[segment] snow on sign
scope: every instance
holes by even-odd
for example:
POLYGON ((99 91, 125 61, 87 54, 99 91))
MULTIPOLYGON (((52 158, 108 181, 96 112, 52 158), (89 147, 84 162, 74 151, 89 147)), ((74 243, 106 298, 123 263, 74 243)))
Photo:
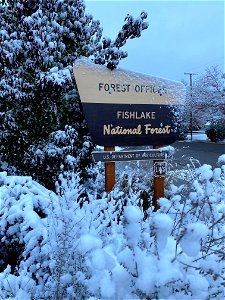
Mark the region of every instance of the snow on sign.
POLYGON ((180 113, 184 104, 185 94, 185 89, 183 83, 154 77, 120 69, 110 70, 101 65, 97 65, 86 59, 80 59, 75 62, 73 70, 78 90, 80 96, 89 130, 93 140, 97 144, 103 146, 115 146, 161 145, 168 145, 176 141, 179 135, 180 119, 180 113))

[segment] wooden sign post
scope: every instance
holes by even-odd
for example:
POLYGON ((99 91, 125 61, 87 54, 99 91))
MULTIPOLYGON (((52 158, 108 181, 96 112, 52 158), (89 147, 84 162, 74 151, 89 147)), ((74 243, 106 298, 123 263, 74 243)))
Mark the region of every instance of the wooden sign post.
MULTIPOLYGON (((156 211, 159 209, 159 205, 157 201, 159 198, 164 197, 165 194, 164 193, 165 182, 164 178, 165 174, 164 175, 160 169, 160 171, 158 175, 157 172, 157 164, 159 164, 159 167, 162 162, 166 163, 162 160, 153 160, 153 191, 154 189, 153 196, 153 201, 154 211, 156 211)), ((159 148, 163 146, 154 146, 154 149, 158 149, 159 148)))
POLYGON ((158 206, 157 203, 157 199, 164 196, 164 178, 166 174, 166 160, 172 159, 174 148, 170 147, 171 148, 160 148, 163 146, 155 146, 154 149, 146 150, 124 151, 115 151, 115 147, 104 147, 104 151, 100 151, 94 152, 92 154, 95 162, 105 162, 105 188, 107 192, 110 192, 115 184, 115 162, 132 161, 137 160, 135 161, 140 161, 153 160, 154 187, 154 192, 153 203, 156 210, 158 206))
MULTIPOLYGON (((106 162, 105 165, 105 190, 107 193, 111 192, 115 184, 116 179, 115 170, 115 162, 106 162)), ((103 150, 108 151, 115 151, 115 147, 112 147, 108 146, 103 148, 105 149, 103 150)))

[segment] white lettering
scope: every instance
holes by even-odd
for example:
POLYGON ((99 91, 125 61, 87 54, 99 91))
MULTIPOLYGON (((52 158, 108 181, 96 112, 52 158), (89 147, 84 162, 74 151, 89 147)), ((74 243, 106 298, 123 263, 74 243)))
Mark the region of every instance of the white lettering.
POLYGON ((119 126, 113 127, 113 126, 108 124, 103 126, 103 135, 140 135, 142 134, 141 125, 136 126, 138 127, 132 128, 125 128, 121 126, 119 126))
POLYGON ((117 119, 156 119, 156 115, 155 114, 157 113, 153 112, 142 112, 126 111, 117 111, 116 116, 117 114, 117 119))
MULTIPOLYGON (((131 128, 126 128, 122 126, 114 126, 109 124, 105 124, 104 126, 103 124, 103 135, 139 135, 143 134, 142 130, 142 126, 140 123, 137 127, 131 128)), ((150 124, 145 124, 144 127, 144 134, 148 135, 152 135, 154 134, 159 135, 163 134, 168 135, 171 133, 171 126, 169 125, 167 125, 163 127, 152 127, 152 125, 150 124)))
POLYGON ((151 127, 151 124, 146 124, 144 125, 145 127, 145 134, 170 134, 171 132, 170 128, 171 126, 169 125, 165 125, 167 126, 160 128, 162 127, 157 128, 157 127, 155 128, 151 127))
POLYGON ((110 132, 110 125, 104 125, 103 129, 103 133, 104 135, 108 134, 109 136, 110 132))

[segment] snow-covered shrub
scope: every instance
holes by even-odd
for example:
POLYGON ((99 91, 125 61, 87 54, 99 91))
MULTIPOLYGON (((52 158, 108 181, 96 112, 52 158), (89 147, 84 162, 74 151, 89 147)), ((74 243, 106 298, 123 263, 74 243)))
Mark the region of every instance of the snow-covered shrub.
MULTIPOLYGON (((144 219, 144 211, 139 204, 140 200, 139 195, 130 189, 127 194, 124 190, 120 190, 118 186, 107 196, 103 194, 100 200, 85 202, 84 206, 85 212, 83 219, 86 225, 79 223, 75 241, 71 241, 77 250, 76 254, 79 262, 76 266, 82 268, 82 276, 79 277, 81 290, 86 293, 86 297, 93 297, 99 299, 206 299, 221 299, 224 295, 224 226, 223 226, 225 203, 224 173, 223 169, 217 168, 213 170, 206 165, 196 170, 197 177, 192 183, 180 187, 172 186, 168 194, 168 199, 160 199, 161 209, 155 213, 149 208, 148 217, 144 219), (193 194, 196 189, 200 203, 193 202, 193 194), (85 255, 78 259, 80 249, 85 255)), ((71 196, 70 183, 66 190, 71 196)), ((68 268, 64 268, 63 275, 68 268)), ((67 293, 64 286, 63 293, 67 293)))
POLYGON ((9 266, 3 271, 5 272, 0 273, 0 289, 1 293, 0 295, 1 299, 22 300, 30 300, 34 294, 36 283, 33 279, 25 275, 20 274, 22 275, 16 276, 10 273, 10 268, 9 266))
POLYGON ((51 212, 48 222, 49 248, 50 250, 50 275, 40 294, 45 299, 87 299, 92 293, 87 283, 91 275, 92 270, 87 259, 95 251, 102 248, 102 236, 108 225, 108 218, 104 219, 104 212, 108 207, 108 202, 104 195, 101 200, 98 193, 102 188, 102 175, 94 179, 95 183, 95 189, 93 187, 91 178, 90 185, 80 184, 80 180, 79 175, 72 172, 64 172, 59 178, 57 185, 57 192, 59 196, 57 202, 52 203, 51 212))
POLYGON ((225 154, 221 155, 218 159, 218 165, 222 165, 220 166, 223 167, 225 166, 225 154))
MULTIPOLYGON (((206 164, 196 170, 196 178, 180 187, 172 185, 168 193, 168 198, 160 199, 161 210, 154 212, 150 209, 148 219, 143 220, 143 211, 138 205, 138 196, 134 194, 128 196, 115 189, 110 195, 110 203, 120 202, 126 196, 126 204, 123 208, 123 214, 118 221, 115 217, 111 217, 110 226, 107 230, 107 235, 102 235, 103 247, 89 256, 92 276, 88 281, 88 285, 96 298, 101 299, 203 299, 222 299, 225 295, 225 266, 224 261, 225 229, 224 225, 225 211, 225 178, 224 167, 213 169, 206 164)), ((222 163, 222 157, 218 160, 222 163)))
POLYGON ((78 198, 83 193, 83 189, 79 184, 79 177, 72 177, 69 184, 72 189, 68 189, 63 178, 61 178, 60 191, 61 195, 58 199, 57 204, 52 206, 51 211, 51 216, 49 220, 48 228, 50 252, 50 276, 42 292, 42 297, 49 299, 84 299, 85 295, 89 295, 83 280, 88 277, 88 270, 84 263, 85 259, 85 254, 78 249, 80 237, 81 237, 83 232, 87 234, 89 223, 84 221, 88 220, 89 214, 85 216, 85 211, 80 209, 78 198))
MULTIPOLYGON (((107 201, 99 201, 99 205, 95 204, 97 196, 94 191, 90 191, 88 186, 81 185, 79 176, 71 172, 65 172, 61 175, 57 190, 60 196, 49 191, 36 182, 32 181, 31 177, 8 176, 4 171, 0 176, 0 288, 3 299, 10 297, 19 297, 18 300, 31 299, 80 299, 85 298, 88 292, 83 280, 88 277, 89 270, 84 258, 84 249, 88 249, 89 244, 102 243, 94 229, 100 225, 100 220, 95 227, 91 222, 95 222, 99 212, 105 208, 107 201)), ((94 183, 102 181, 101 174, 94 183)))
POLYGON ((220 141, 225 139, 225 121, 221 121, 223 120, 212 123, 206 130, 206 134, 209 139, 213 142, 215 142, 220 141))
POLYGON ((179 129, 179 135, 178 139, 182 141, 186 139, 187 137, 188 132, 188 128, 187 125, 182 123, 180 128, 179 129))
MULTIPOLYGON (((176 239, 176 253, 174 259, 184 266, 187 271, 192 270, 196 271, 204 277, 204 280, 207 284, 207 296, 203 299, 220 299, 224 297, 225 271, 224 257, 225 249, 225 229, 224 225, 225 215, 225 170, 224 165, 213 170, 211 166, 207 165, 203 165, 195 171, 197 177, 188 184, 178 187, 172 185, 169 191, 170 195, 168 199, 161 199, 159 202, 161 206, 160 212, 167 213, 173 220, 173 226, 171 234, 176 239)), ((222 162, 222 158, 218 160, 222 162)))
MULTIPOLYGON (((139 162, 134 162, 135 167, 127 166, 126 165, 122 173, 118 174, 118 179, 116 185, 115 190, 120 192, 120 196, 121 202, 120 204, 126 205, 127 201, 126 198, 133 199, 133 196, 135 195, 135 203, 132 203, 142 208, 146 217, 148 208, 152 206, 153 186, 153 173, 149 172, 149 167, 143 166, 139 162)), ((116 208, 114 209, 119 209, 116 203, 116 208)), ((121 213, 123 213, 120 207, 121 213)), ((131 205, 130 201, 129 202, 131 205)))
MULTIPOLYGON (((36 193, 33 184, 28 190, 34 194, 23 195, 19 184, 13 185, 16 177, 9 180, 4 173, 1 178, 1 195, 1 211, 4 215, 0 222, 1 230, 12 235, 13 240, 21 240, 23 246, 14 273, 5 265, 0 271, 0 285, 5 295, 13 297, 16 293, 35 299, 168 299, 172 300, 189 299, 211 300, 223 299, 225 295, 225 282, 224 245, 225 229, 224 225, 225 213, 225 170, 224 159, 222 155, 219 159, 220 167, 213 169, 207 164, 195 170, 195 178, 180 186, 171 185, 167 191, 166 197, 159 200, 160 208, 156 213, 149 207, 146 217, 140 203, 140 192, 130 189, 121 189, 119 185, 109 194, 103 193, 103 180, 102 173, 81 185, 79 174, 66 171, 60 176, 57 186, 58 196, 40 187, 36 193), (10 228, 8 233, 5 223, 15 220, 19 216, 17 224, 9 224, 10 228), (42 213, 34 212, 38 198, 42 213), (13 188, 14 196, 8 192, 7 181, 13 188), (13 202, 12 210, 2 203, 13 202), (14 283, 15 289, 9 289, 14 283), (15 207, 18 214, 14 213, 15 207)), ((0 242, 4 242, 3 235, 0 242)))
POLYGON ((0 266, 0 272, 2 272, 0 278, 1 295, 5 300, 9 296, 17 297, 17 293, 21 293, 28 291, 34 293, 36 284, 44 284, 49 275, 48 249, 45 248, 48 240, 47 227, 47 220, 49 212, 49 207, 52 200, 56 195, 46 189, 40 185, 32 181, 31 177, 7 176, 6 171, 0 174, 0 266), (5 275, 10 273, 10 276, 5 275))
POLYGON ((84 180, 94 175, 90 168, 88 168, 92 163, 91 153, 93 149, 93 144, 91 141, 89 136, 79 136, 77 130, 71 126, 65 126, 65 129, 54 132, 50 135, 49 142, 41 144, 37 146, 30 146, 25 156, 24 162, 25 164, 25 168, 29 174, 31 174, 33 178, 41 183, 50 190, 55 190, 55 183, 58 179, 58 176, 65 171, 70 171, 79 172, 82 180, 84 180))

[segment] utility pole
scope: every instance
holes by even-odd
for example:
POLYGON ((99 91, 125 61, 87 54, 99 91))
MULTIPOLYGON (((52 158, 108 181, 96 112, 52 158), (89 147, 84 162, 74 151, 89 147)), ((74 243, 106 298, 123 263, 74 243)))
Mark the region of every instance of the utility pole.
POLYGON ((192 85, 193 87, 192 81, 192 77, 193 75, 197 75, 197 73, 188 73, 188 72, 183 74, 188 75, 189 75, 190 83, 190 90, 191 104, 190 119, 190 124, 191 138, 191 142, 193 138, 193 120, 192 105, 192 99, 193 101, 192 96, 193 96, 192 91, 192 85))

